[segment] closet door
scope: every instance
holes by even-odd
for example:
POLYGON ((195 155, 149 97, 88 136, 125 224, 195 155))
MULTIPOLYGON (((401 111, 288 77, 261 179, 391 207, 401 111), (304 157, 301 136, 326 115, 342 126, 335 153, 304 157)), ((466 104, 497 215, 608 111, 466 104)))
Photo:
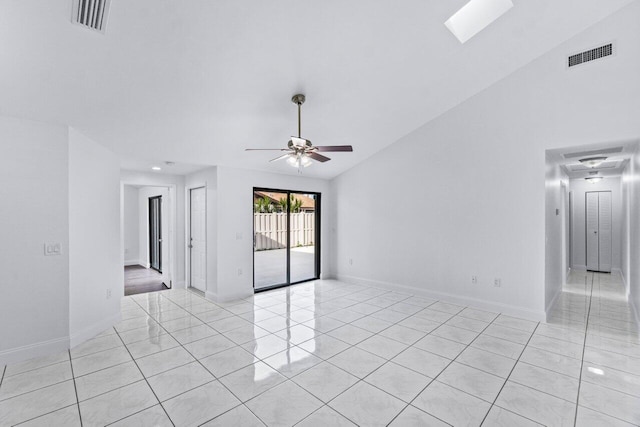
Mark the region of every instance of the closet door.
POLYGON ((586 192, 586 199, 585 213, 586 217, 586 264, 587 270, 595 271, 599 271, 599 240, 598 231, 599 197, 599 192, 586 192))
POLYGON ((612 260, 612 207, 611 192, 599 192, 598 207, 598 238, 599 251, 598 249, 599 260, 598 271, 605 272, 611 272, 612 260))

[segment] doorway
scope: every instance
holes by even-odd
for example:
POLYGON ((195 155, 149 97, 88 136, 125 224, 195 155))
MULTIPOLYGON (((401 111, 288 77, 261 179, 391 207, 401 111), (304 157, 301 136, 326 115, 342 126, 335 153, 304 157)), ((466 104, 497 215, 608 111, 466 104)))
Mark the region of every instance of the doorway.
POLYGON ((591 191, 586 193, 585 202, 585 214, 586 266, 588 271, 603 272, 611 273, 612 264, 612 200, 611 191, 591 191))
POLYGON ((202 292, 206 291, 206 187, 190 188, 189 193, 190 218, 189 225, 189 242, 188 246, 189 254, 189 286, 202 292))
POLYGON ((149 238, 149 260, 151 268, 162 274, 162 196, 155 196, 153 197, 149 197, 148 202, 149 206, 148 210, 149 214, 149 230, 148 234, 149 238))
POLYGON ((320 270, 320 219, 321 193, 255 188, 253 194, 254 229, 253 236, 254 262, 254 288, 256 292, 318 279, 320 270))
POLYGON ((174 268, 173 250, 172 246, 174 239, 173 232, 175 225, 175 191, 174 187, 148 185, 128 184, 122 183, 122 221, 124 256, 124 295, 131 295, 165 290, 172 288, 172 272, 174 268))

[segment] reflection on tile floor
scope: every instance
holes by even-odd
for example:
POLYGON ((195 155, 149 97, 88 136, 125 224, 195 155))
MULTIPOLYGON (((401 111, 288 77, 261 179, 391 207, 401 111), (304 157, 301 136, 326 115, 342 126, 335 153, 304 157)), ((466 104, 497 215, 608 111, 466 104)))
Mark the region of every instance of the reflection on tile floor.
POLYGON ((317 281, 263 293, 231 303, 214 304, 184 289, 124 297, 122 305, 123 320, 113 328, 68 352, 3 367, 0 382, 0 425, 92 426, 115 425, 162 426, 262 426, 445 425, 528 426, 640 426, 640 336, 621 283, 615 275, 574 272, 546 324, 534 322, 414 296, 333 281, 317 281))

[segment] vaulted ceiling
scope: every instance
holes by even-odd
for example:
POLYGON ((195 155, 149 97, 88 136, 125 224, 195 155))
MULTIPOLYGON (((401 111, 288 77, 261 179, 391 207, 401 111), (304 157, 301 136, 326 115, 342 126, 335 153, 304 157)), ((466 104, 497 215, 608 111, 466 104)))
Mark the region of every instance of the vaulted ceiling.
POLYGON ((267 163, 274 153, 245 153, 244 148, 283 147, 296 130, 296 110, 289 98, 298 91, 307 95, 302 118, 302 135, 320 145, 353 144, 354 154, 332 153, 333 161, 305 169, 304 176, 334 177, 626 5, 635 0, 514 0, 515 7, 467 43, 461 44, 442 24, 468 0, 339 1, 283 0, 266 1, 252 0, 113 0, 105 34, 96 33, 71 23, 71 0, 0 0, 0 114, 71 125, 117 153, 126 162, 145 160, 228 166, 296 174, 295 170, 284 163, 267 163))

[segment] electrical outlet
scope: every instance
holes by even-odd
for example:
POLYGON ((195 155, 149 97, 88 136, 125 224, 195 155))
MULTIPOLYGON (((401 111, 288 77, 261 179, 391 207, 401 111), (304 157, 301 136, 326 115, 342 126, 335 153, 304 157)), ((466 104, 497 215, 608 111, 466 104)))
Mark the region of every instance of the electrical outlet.
POLYGON ((236 232, 236 240, 242 240, 243 238, 243 234, 240 232, 236 232))
POLYGON ((110 299, 111 297, 111 291, 112 290, 108 289, 106 291, 106 299, 110 299))
POLYGON ((45 243, 44 246, 44 255, 47 256, 54 256, 61 255, 61 244, 59 243, 45 243))
POLYGON ((477 276, 473 275, 475 276, 471 276, 471 282, 472 284, 476 284, 478 283, 478 279, 477 276))
POLYGON ((243 270, 240 268, 237 270, 238 276, 241 276, 243 274, 243 270))
POLYGON ((350 258, 349 261, 349 265, 353 265, 353 259, 350 258))
POLYGON ((495 278, 494 281, 494 287, 501 287, 501 279, 499 278, 495 278))

